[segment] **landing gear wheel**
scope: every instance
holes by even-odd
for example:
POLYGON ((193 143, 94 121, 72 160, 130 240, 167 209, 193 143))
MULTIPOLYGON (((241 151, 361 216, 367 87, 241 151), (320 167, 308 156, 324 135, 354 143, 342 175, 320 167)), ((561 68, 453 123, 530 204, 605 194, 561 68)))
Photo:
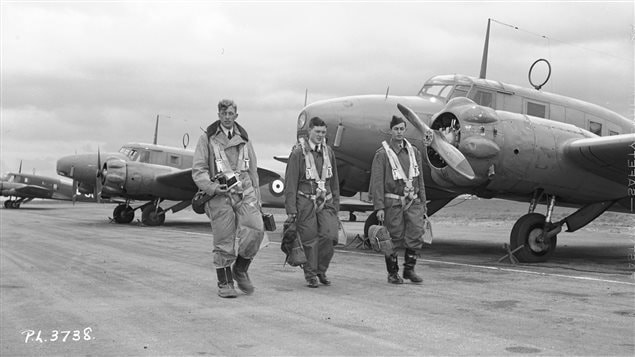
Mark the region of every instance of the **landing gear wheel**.
POLYGON ((545 216, 537 213, 529 213, 519 218, 513 227, 510 237, 510 245, 512 251, 522 245, 525 246, 515 253, 516 258, 521 262, 526 262, 530 263, 543 262, 548 260, 554 252, 557 244, 557 236, 553 236, 550 240, 542 240, 542 236, 544 231, 545 221, 545 216))
POLYGON ((161 207, 156 208, 154 205, 150 205, 143 208, 142 215, 142 223, 148 226, 159 226, 163 224, 165 220, 165 216, 164 211, 161 207))
POLYGON ((12 207, 9 206, 11 205, 11 201, 9 200, 8 200, 4 202, 4 207, 8 209, 12 207))
POLYGON ((113 219, 114 219, 116 223, 125 224, 132 222, 134 218, 134 209, 128 205, 124 204, 119 204, 121 205, 116 206, 113 212, 113 219))
POLYGON ((20 208, 20 202, 16 201, 12 201, 11 206, 11 208, 18 209, 20 208))

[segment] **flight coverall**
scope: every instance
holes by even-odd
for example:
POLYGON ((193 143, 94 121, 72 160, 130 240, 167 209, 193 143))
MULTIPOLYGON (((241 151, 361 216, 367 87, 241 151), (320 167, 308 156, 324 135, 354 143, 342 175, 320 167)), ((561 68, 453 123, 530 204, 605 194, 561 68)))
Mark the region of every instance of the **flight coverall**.
POLYGON ((245 130, 235 122, 234 132, 238 134, 229 139, 221 129, 218 120, 207 128, 207 132, 201 136, 198 142, 193 161, 192 176, 198 188, 215 197, 206 202, 205 211, 210 219, 213 232, 213 261, 216 268, 222 268, 229 267, 239 256, 250 261, 256 256, 264 236, 264 225, 261 217, 259 183, 256 155, 245 130), (224 159, 215 155, 214 144, 223 151, 227 161, 224 170, 234 172, 241 183, 241 187, 226 195, 215 195, 215 190, 219 183, 211 180, 218 172, 217 161, 224 159), (239 157, 242 149, 243 158, 239 157))
POLYGON ((316 152, 299 144, 294 147, 289 157, 285 175, 285 206, 287 214, 296 214, 296 225, 308 262, 303 266, 305 279, 308 281, 320 274, 325 274, 334 254, 333 244, 338 238, 339 221, 338 217, 340 196, 339 191, 339 181, 337 173, 337 166, 333 151, 323 143, 325 154, 316 152), (305 153, 313 156, 316 171, 324 181, 324 187, 325 191, 323 205, 321 199, 314 197, 318 192, 319 180, 308 178, 307 166, 305 162, 305 153), (327 155, 331 165, 331 177, 326 178, 323 174, 324 162, 323 155, 327 155))
MULTIPOLYGON (((373 161, 371 171, 370 192, 372 196, 375 210, 384 209, 385 215, 383 223, 390 233, 394 249, 406 249, 405 255, 406 263, 404 269, 413 271, 417 256, 423 247, 422 236, 425 230, 424 225, 424 215, 427 211, 423 175, 420 171, 417 176, 412 177, 412 188, 416 198, 410 202, 405 198, 406 184, 404 180, 400 179, 395 180, 393 173, 393 168, 390 163, 385 149, 383 146, 376 151, 373 161)), ((406 147, 400 147, 391 141, 389 145, 396 155, 403 170, 407 173, 410 166, 410 156, 406 147)), ((389 273, 398 269, 396 252, 392 257, 386 257, 389 273)), ((411 146, 418 168, 422 167, 421 154, 415 146, 411 146)))

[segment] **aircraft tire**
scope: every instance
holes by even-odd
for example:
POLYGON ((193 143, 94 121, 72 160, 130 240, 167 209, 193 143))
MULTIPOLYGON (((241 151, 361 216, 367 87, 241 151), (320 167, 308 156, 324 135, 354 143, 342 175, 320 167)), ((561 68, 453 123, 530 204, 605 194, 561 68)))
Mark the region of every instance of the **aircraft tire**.
POLYGON ((148 226, 159 226, 163 224, 165 220, 165 215, 162 208, 160 206, 156 210, 154 205, 150 205, 143 208, 142 215, 142 223, 148 226))
POLYGON ((134 218, 134 210, 129 205, 121 204, 117 206, 116 206, 113 212, 113 217, 116 223, 123 224, 131 223, 134 218))
POLYGON ((524 247, 514 253, 515 257, 521 262, 534 263, 547 261, 554 253, 557 243, 557 236, 555 236, 547 243, 535 241, 536 239, 543 231, 545 220, 545 216, 538 213, 529 213, 519 218, 514 225, 510 237, 510 246, 512 251, 524 244, 524 247))
POLYGON ((4 202, 4 207, 8 209, 12 207, 10 207, 10 202, 12 201, 8 200, 4 202))

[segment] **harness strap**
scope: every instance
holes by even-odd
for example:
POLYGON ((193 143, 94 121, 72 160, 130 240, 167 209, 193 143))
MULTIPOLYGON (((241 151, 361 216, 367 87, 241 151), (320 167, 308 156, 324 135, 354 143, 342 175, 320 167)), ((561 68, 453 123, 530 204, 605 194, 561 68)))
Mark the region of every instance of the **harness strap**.
MULTIPOLYGON (((218 172, 228 173, 233 171, 231 169, 231 165, 227 156, 224 150, 221 150, 220 145, 214 140, 210 137, 210 142, 213 148, 214 152, 216 168, 218 172)), ((249 153, 245 154, 245 144, 241 144, 239 147, 239 156, 238 171, 248 171, 250 159, 248 154, 249 153)))
POLYGON ((404 211, 410 208, 410 207, 414 201, 418 196, 417 194, 413 194, 411 198, 409 200, 409 196, 406 195, 402 196, 390 193, 386 193, 383 197, 388 198, 399 200, 401 201, 401 205, 404 211))
POLYGON ((406 198, 411 201, 416 198, 416 194, 414 193, 413 178, 419 176, 420 172, 417 164, 415 155, 411 144, 405 139, 404 140, 408 153, 409 159, 409 168, 407 176, 396 154, 385 140, 382 143, 392 170, 392 174, 395 181, 400 180, 404 181, 405 185, 404 192, 406 198))
MULTIPOLYGON (((318 181, 318 186, 320 186, 320 181, 322 181, 322 186, 324 185, 324 181, 328 178, 332 177, 332 166, 329 157, 328 151, 329 149, 327 145, 322 145, 323 148, 322 153, 323 160, 322 171, 321 175, 318 173, 314 158, 312 154, 310 154, 310 149, 307 148, 307 144, 305 138, 301 137, 299 141, 302 148, 305 161, 305 176, 307 180, 314 180, 318 181)), ((325 187, 320 187, 323 189, 325 187)))
POLYGON ((325 195, 325 191, 322 191, 322 193, 313 195, 314 194, 308 194, 304 192, 298 190, 298 194, 309 199, 313 201, 316 212, 318 212, 323 209, 324 205, 327 201, 332 200, 333 197, 331 193, 326 193, 325 195))

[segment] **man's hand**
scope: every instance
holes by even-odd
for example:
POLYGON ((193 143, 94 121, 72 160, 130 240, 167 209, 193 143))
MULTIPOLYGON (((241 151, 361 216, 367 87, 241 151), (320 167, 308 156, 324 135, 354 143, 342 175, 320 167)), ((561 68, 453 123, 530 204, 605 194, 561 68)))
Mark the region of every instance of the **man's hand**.
POLYGON ((385 213, 383 209, 379 209, 376 214, 377 218, 381 225, 382 222, 383 223, 385 217, 385 213))
POLYGON ((227 185, 221 185, 223 184, 216 186, 214 193, 216 195, 225 195, 228 191, 227 185))

